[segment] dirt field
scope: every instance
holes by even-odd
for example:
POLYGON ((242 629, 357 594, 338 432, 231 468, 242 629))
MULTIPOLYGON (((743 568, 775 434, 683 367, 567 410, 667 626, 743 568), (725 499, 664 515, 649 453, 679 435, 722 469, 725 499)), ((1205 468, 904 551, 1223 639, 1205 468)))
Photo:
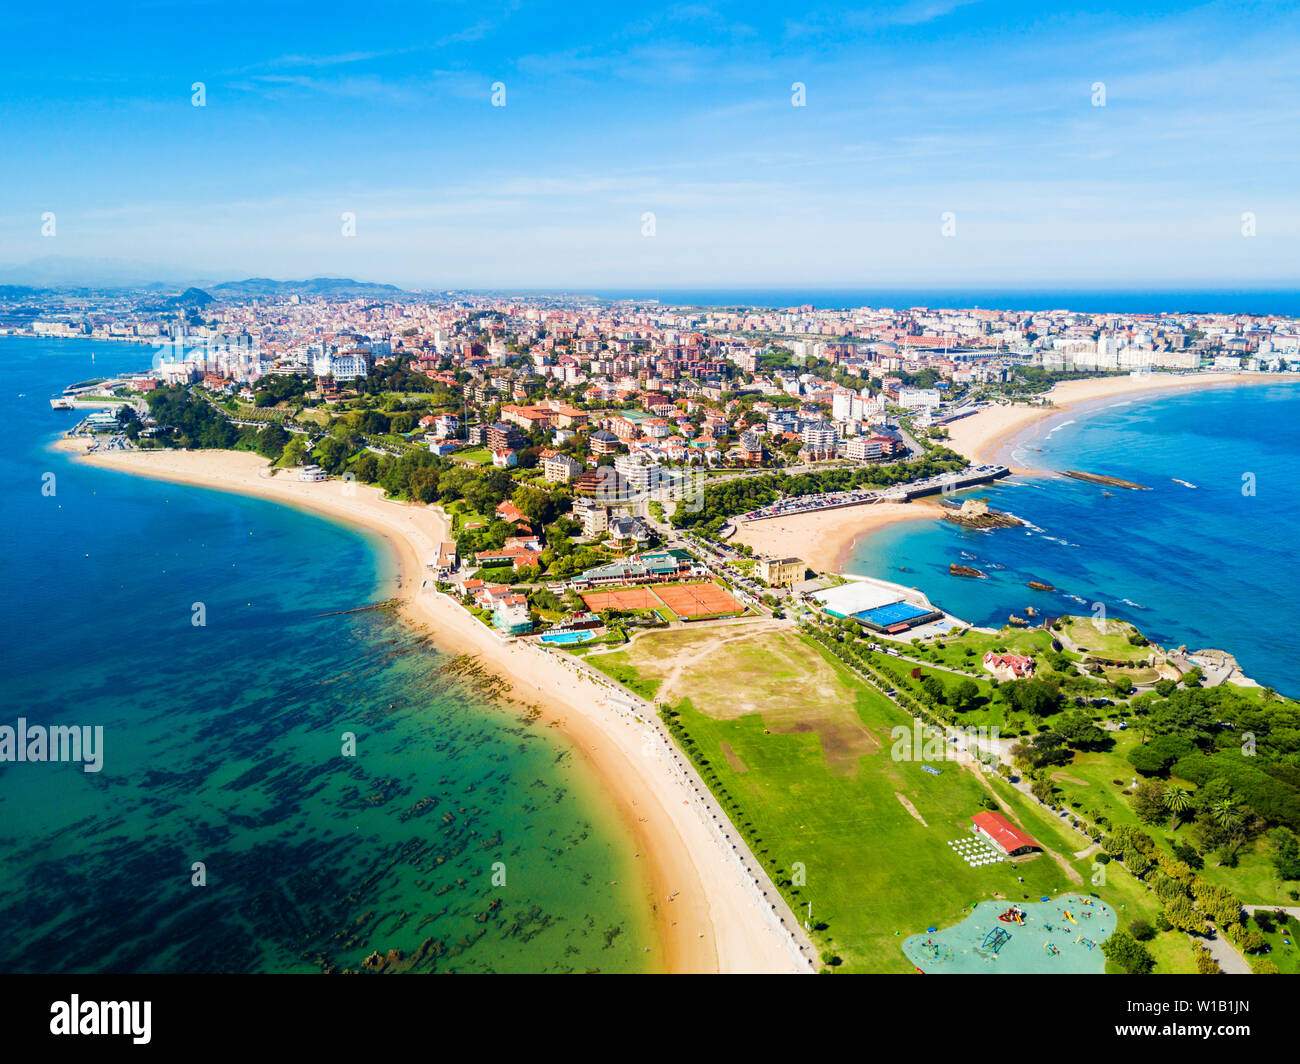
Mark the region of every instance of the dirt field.
POLYGON ((685 696, 698 711, 719 719, 736 719, 749 714, 761 714, 765 729, 781 734, 816 733, 828 762, 855 772, 858 758, 880 750, 881 740, 863 724, 856 710, 855 696, 830 665, 784 625, 758 622, 734 627, 645 633, 630 643, 625 655, 640 674, 661 679, 656 698, 665 703, 685 696))

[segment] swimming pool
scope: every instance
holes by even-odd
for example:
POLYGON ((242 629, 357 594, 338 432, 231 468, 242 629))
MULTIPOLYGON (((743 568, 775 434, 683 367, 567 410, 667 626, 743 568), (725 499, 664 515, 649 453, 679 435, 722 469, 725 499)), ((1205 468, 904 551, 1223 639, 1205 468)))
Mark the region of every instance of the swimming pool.
POLYGON ((547 633, 540 637, 541 641, 549 644, 562 645, 571 645, 583 643, 594 638, 594 633, 573 631, 547 633))

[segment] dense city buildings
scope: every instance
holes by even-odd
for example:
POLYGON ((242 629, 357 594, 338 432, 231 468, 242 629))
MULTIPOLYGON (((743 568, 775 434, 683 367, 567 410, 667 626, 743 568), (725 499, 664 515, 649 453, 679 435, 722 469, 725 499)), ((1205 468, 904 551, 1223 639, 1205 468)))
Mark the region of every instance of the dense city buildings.
POLYGON ((1300 324, 1288 318, 1221 314, 1089 314, 1067 311, 911 308, 702 308, 581 298, 406 294, 400 297, 330 299, 276 294, 274 288, 261 297, 218 300, 196 289, 166 300, 152 294, 46 295, 37 314, 18 291, 0 303, 0 330, 17 334, 114 339, 154 345, 153 369, 137 375, 137 389, 196 384, 211 392, 258 403, 259 383, 272 376, 297 380, 302 391, 328 403, 343 397, 377 371, 418 373, 441 401, 414 426, 438 455, 485 444, 496 466, 513 468, 522 450, 545 443, 551 452, 540 457, 550 481, 565 484, 602 459, 628 455, 620 470, 640 485, 655 467, 731 464, 749 466, 887 458, 903 448, 899 435, 886 427, 895 415, 907 415, 910 429, 941 434, 943 424, 966 411, 963 400, 977 387, 989 396, 1014 378, 1071 374, 1219 371, 1279 372, 1300 364, 1300 324))

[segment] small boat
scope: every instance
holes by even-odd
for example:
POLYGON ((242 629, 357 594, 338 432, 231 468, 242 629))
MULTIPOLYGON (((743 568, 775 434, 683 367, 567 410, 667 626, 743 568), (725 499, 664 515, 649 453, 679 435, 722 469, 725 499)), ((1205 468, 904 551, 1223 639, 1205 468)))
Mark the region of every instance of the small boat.
POLYGON ((1178 478, 1170 478, 1172 482, 1177 483, 1191 489, 1196 489, 1197 485, 1178 478))

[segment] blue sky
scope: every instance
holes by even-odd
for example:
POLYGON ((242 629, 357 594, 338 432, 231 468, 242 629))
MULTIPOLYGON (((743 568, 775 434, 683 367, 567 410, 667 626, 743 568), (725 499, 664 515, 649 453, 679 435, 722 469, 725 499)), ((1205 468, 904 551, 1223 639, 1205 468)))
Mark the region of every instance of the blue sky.
POLYGON ((722 3, 663 5, 479 3, 142 3, 124 5, 50 3, 9 8, 0 77, 0 267, 51 257, 123 261, 168 278, 341 275, 431 287, 1067 285, 1275 285, 1300 275, 1300 8, 1284 3, 1057 7, 986 0, 918 0, 858 6, 722 3), (206 107, 191 106, 192 83, 205 83, 206 107), (343 212, 356 215, 356 236, 341 235, 343 212), (55 213, 55 236, 41 236, 43 212, 55 213), (806 85, 806 106, 792 106, 793 83, 806 85), (505 84, 505 107, 492 106, 493 83, 505 84), (1243 212, 1253 212, 1256 236, 1243 237, 1243 212), (1106 107, 1093 106, 1095 82, 1105 83, 1106 107), (941 235, 945 211, 955 216, 955 236, 941 235), (654 213, 654 236, 643 236, 645 213, 654 213))

